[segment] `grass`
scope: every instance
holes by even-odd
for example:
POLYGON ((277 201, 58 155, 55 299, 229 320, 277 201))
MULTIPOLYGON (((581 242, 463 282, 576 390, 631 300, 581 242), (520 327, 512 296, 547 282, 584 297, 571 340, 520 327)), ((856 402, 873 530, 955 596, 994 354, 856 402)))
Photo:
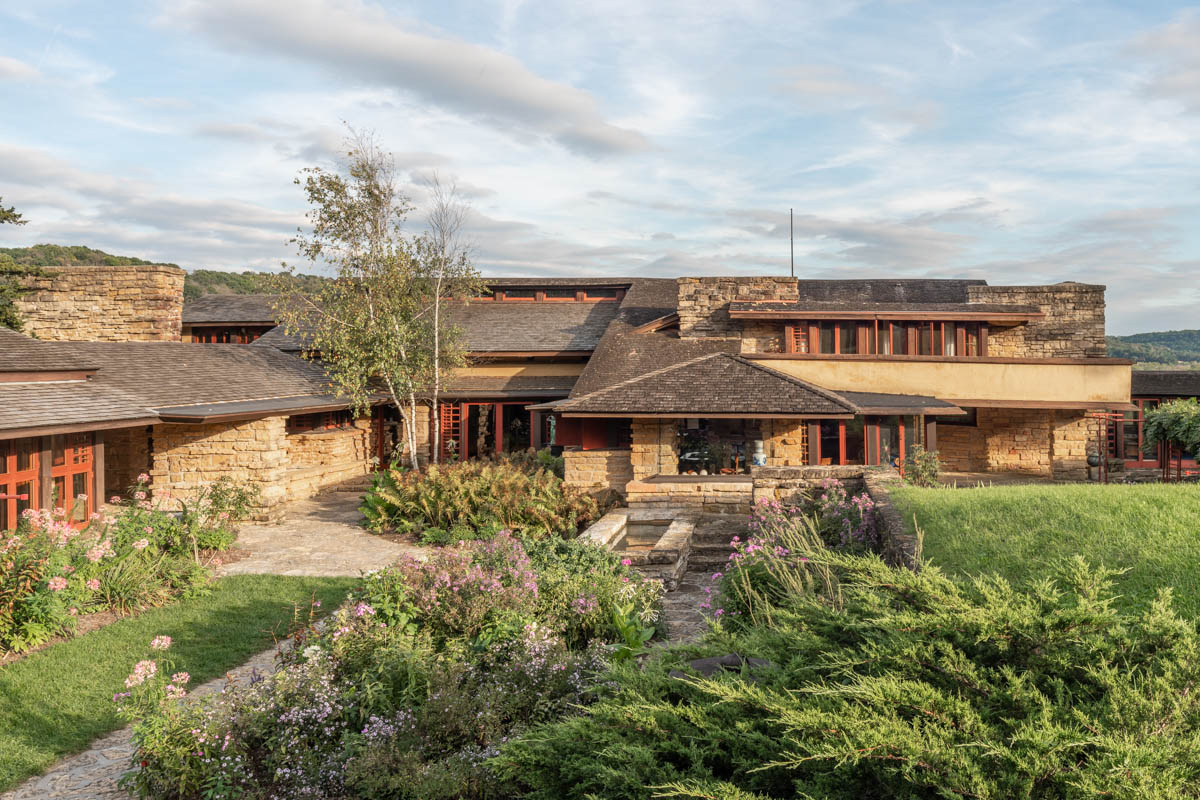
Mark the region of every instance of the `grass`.
POLYGON ((1174 587, 1177 610, 1191 617, 1200 616, 1200 484, 1145 484, 1141 485, 1031 485, 944 489, 899 488, 893 494, 897 507, 911 529, 914 519, 924 534, 924 558, 952 574, 971 575, 995 571, 1016 584, 1048 574, 1056 560, 1079 554, 1092 563, 1130 571, 1116 580, 1119 604, 1131 610, 1145 607, 1160 586, 1174 587))
POLYGON ((166 634, 175 640, 169 653, 177 668, 192 674, 192 686, 222 675, 273 644, 273 630, 285 635, 295 602, 306 608, 314 593, 326 609, 334 607, 356 581, 349 578, 306 578, 264 575, 242 575, 219 579, 208 594, 144 612, 138 616, 122 620, 72 640, 60 642, 0 669, 0 792, 28 777, 43 771, 61 757, 84 749, 96 738, 122 725, 113 710, 112 694, 124 690, 123 681, 133 664, 149 652, 148 644, 155 635, 166 634))

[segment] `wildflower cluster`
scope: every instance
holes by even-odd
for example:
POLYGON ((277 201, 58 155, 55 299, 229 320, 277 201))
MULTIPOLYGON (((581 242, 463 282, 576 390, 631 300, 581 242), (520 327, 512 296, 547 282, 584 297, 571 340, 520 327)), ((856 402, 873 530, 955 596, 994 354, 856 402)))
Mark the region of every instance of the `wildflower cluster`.
POLYGON ((839 550, 856 552, 877 551, 880 545, 879 530, 874 502, 866 492, 852 497, 839 480, 826 478, 821 484, 816 503, 822 534, 827 544, 839 550))

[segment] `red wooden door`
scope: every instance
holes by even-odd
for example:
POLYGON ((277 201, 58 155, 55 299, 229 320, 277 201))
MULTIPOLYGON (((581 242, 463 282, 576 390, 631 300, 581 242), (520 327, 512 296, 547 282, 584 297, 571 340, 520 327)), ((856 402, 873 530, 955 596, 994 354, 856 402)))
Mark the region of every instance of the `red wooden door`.
POLYGON ((95 500, 92 496, 94 484, 93 437, 91 433, 54 436, 52 440, 52 462, 50 471, 53 489, 54 506, 68 510, 72 522, 85 522, 95 507, 95 500))
POLYGON ((16 440, 0 441, 0 530, 15 529, 22 510, 38 507, 38 448, 36 439, 29 438, 16 440))

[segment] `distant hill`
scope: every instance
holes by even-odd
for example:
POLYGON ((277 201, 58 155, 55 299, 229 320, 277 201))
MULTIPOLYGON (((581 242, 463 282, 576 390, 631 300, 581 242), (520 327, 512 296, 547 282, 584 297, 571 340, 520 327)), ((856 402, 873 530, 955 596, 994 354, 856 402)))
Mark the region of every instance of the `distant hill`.
POLYGON ((1200 330, 1171 331, 1142 333, 1125 336, 1107 336, 1108 354, 1115 357, 1130 358, 1136 361, 1139 367, 1200 367, 1200 330))
POLYGON ((155 264, 160 262, 152 262, 133 257, 112 255, 103 251, 83 246, 68 246, 52 244, 38 244, 30 247, 18 248, 0 248, 0 263, 11 263, 21 266, 51 267, 55 266, 96 265, 118 266, 155 264))
MULTIPOLYGON (((127 266, 166 263, 149 261, 134 257, 113 255, 104 251, 84 246, 69 246, 53 244, 38 244, 30 247, 16 248, 0 248, 0 265, 7 263, 21 266, 44 267, 83 265, 127 266)), ((248 271, 234 272, 201 269, 188 273, 185 279, 184 298, 193 298, 208 294, 257 294, 270 293, 274 290, 268 284, 269 273, 248 271)), ((327 280, 319 275, 297 275, 302 286, 327 280)))

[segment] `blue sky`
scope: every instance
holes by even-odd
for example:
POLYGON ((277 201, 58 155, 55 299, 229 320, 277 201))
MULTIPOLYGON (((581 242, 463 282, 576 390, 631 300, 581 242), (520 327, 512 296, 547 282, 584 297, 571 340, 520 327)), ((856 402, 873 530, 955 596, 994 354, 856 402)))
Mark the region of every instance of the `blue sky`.
POLYGON ((472 204, 468 234, 484 274, 646 275, 787 273, 787 209, 796 208, 796 274, 807 277, 981 277, 993 283, 1098 282, 1109 285, 1109 329, 1115 333, 1200 326, 1200 8, 1153 2, 644 2, 375 2, 371 0, 226 0, 112 3, 41 0, 0 9, 0 195, 32 220, 25 228, 0 227, 0 247, 53 240, 195 267, 271 269, 293 256, 286 239, 303 221, 303 198, 292 180, 303 166, 332 164, 344 135, 343 121, 374 132, 395 157, 416 208, 409 223, 418 231, 430 174, 457 182, 472 204))

